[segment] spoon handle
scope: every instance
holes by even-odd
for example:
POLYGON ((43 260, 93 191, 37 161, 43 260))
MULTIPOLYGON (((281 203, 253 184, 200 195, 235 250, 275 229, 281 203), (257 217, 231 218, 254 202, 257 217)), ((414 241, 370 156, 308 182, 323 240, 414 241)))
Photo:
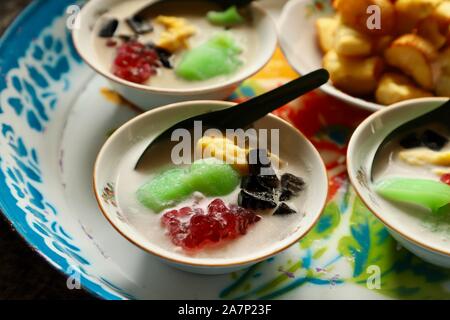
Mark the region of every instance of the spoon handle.
POLYGON ((283 106, 308 92, 318 88, 329 80, 329 73, 324 69, 319 69, 292 81, 280 87, 231 108, 227 109, 222 120, 220 121, 223 128, 244 128, 263 117, 269 113, 283 106))
POLYGON ((245 6, 256 0, 210 0, 208 1, 217 3, 226 8, 231 6, 234 5, 241 7, 245 6))

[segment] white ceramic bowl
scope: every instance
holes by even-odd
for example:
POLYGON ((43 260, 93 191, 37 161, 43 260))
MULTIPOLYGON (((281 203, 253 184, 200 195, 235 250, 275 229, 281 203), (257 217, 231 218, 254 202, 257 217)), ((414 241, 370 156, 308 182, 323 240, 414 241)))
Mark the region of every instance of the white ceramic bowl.
POLYGON ((413 210, 406 212, 391 202, 383 199, 375 192, 370 178, 371 166, 378 147, 387 135, 400 125, 436 108, 446 102, 447 98, 424 98, 398 103, 374 114, 365 120, 357 129, 352 137, 348 148, 347 161, 349 176, 352 183, 357 192, 368 207, 387 227, 394 238, 401 243, 404 247, 423 259, 439 266, 450 268, 450 237, 444 238, 441 233, 434 232, 428 227, 423 222, 413 210))
MULTIPOLYGON (((274 22, 267 12, 256 4, 251 5, 254 18, 255 27, 260 43, 260 50, 255 51, 259 53, 244 65, 242 70, 238 72, 228 80, 222 83, 197 87, 193 89, 183 89, 161 88, 133 83, 117 77, 106 67, 99 61, 92 45, 92 28, 100 13, 124 0, 91 0, 82 9, 79 16, 80 28, 73 31, 73 38, 76 49, 85 62, 89 65, 97 72, 109 80, 113 89, 120 93, 124 98, 145 110, 164 105, 176 102, 194 100, 219 100, 227 98, 236 88, 240 83, 254 74, 264 67, 271 58, 277 46, 277 30, 274 22)), ((138 7, 144 7, 158 0, 133 0, 133 6, 139 11, 138 7)))
MULTIPOLYGON (((315 22, 318 17, 333 15, 334 12, 331 6, 331 0, 326 0, 319 2, 322 6, 320 10, 315 6, 317 1, 311 0, 291 0, 285 6, 281 16, 279 32, 280 45, 290 65, 300 74, 305 74, 322 67, 322 62, 323 54, 318 46, 315 22)), ((330 82, 320 87, 324 92, 348 103, 370 111, 376 111, 385 107, 385 106, 352 96, 336 88, 330 82)))
POLYGON ((255 123, 255 128, 278 129, 281 138, 280 155, 289 153, 290 159, 298 159, 305 170, 307 185, 301 206, 304 214, 298 214, 298 221, 292 225, 292 230, 286 238, 260 250, 250 250, 244 258, 227 258, 215 259, 191 257, 164 249, 142 236, 124 219, 126 208, 120 208, 120 204, 113 204, 102 196, 105 188, 108 184, 114 185, 118 175, 119 160, 131 148, 135 146, 144 150, 148 142, 164 129, 181 120, 216 109, 221 109, 235 105, 231 102, 209 101, 191 101, 166 106, 149 111, 131 120, 116 131, 107 141, 101 150, 97 158, 94 170, 94 190, 101 210, 110 223, 126 238, 137 246, 174 266, 187 271, 205 274, 221 274, 237 270, 268 258, 286 249, 295 243, 306 234, 314 226, 325 206, 328 189, 327 173, 323 162, 318 152, 310 142, 296 129, 288 123, 273 115, 269 115, 255 123))

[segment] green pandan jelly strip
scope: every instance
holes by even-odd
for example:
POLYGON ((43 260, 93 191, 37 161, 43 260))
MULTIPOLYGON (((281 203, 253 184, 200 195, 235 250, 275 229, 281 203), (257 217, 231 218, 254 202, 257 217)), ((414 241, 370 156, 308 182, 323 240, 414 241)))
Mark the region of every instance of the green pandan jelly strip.
POLYGON ((175 205, 186 198, 195 191, 188 182, 189 175, 185 170, 176 168, 165 171, 158 175, 150 181, 142 186, 137 192, 137 198, 142 204, 157 213, 167 208, 175 205))
POLYGON ((239 185, 240 177, 238 173, 228 164, 220 160, 213 158, 195 161, 190 168, 186 169, 175 168, 163 172, 141 187, 137 192, 137 197, 138 201, 155 212, 158 213, 165 209, 172 207, 187 198, 196 191, 203 193, 206 196, 223 196, 229 194, 239 185))
POLYGON ((217 11, 211 11, 207 13, 207 18, 210 23, 215 25, 224 26, 230 26, 237 25, 243 22, 244 18, 240 15, 236 6, 232 6, 227 9, 227 10, 219 12, 217 11))
POLYGON ((231 193, 237 186, 240 182, 240 176, 230 165, 226 164, 222 161, 215 158, 208 158, 206 159, 197 161, 192 164, 188 180, 193 189, 207 196, 223 196, 231 193))
POLYGON ((220 32, 201 45, 185 53, 175 70, 176 74, 183 79, 191 81, 197 81, 206 80, 214 77, 233 73, 242 65, 242 61, 238 58, 242 50, 235 42, 234 38, 227 32, 220 32))
POLYGON ((395 178, 388 178, 377 183, 375 187, 376 192, 388 200, 401 202, 415 204, 428 208, 434 213, 443 212, 442 208, 446 206, 450 203, 450 186, 441 182, 431 180, 423 179, 395 178))

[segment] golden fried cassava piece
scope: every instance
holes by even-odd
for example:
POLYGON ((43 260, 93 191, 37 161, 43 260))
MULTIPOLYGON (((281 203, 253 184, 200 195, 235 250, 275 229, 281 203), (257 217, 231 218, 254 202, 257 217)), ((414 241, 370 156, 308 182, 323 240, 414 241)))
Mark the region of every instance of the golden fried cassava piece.
POLYGON ((376 98, 377 102, 386 105, 390 105, 402 101, 410 99, 426 97, 432 96, 432 93, 417 87, 409 78, 400 74, 394 73, 385 73, 381 78, 375 93, 376 98))
POLYGON ((446 44, 447 40, 445 35, 441 33, 440 28, 438 23, 434 18, 429 17, 419 22, 417 26, 417 34, 432 43, 436 49, 440 49, 446 44))
POLYGON ((432 15, 434 11, 437 7, 443 0, 397 0, 395 3, 395 9, 397 16, 397 30, 400 34, 407 33, 411 32, 420 21, 432 15))
POLYGON ((396 39, 385 52, 385 59, 388 64, 397 68, 413 78, 419 85, 426 89, 433 90, 433 77, 431 63, 437 56, 437 51, 430 42, 419 36, 414 34, 408 34, 396 39))
POLYGON ((394 5, 388 0, 334 0, 333 5, 338 13, 341 15, 343 23, 359 31, 360 32, 372 35, 380 35, 389 34, 394 30, 396 18, 394 5), (382 28, 378 29, 368 29, 368 21, 371 16, 371 14, 367 12, 369 7, 374 5, 381 9, 380 23, 382 28))
POLYGON ((340 25, 336 31, 336 36, 334 44, 334 48, 336 52, 340 55, 351 57, 366 57, 371 54, 373 45, 371 39, 366 35, 352 28, 348 27, 344 25, 340 25))
POLYGON ((432 17, 443 27, 447 27, 450 23, 450 1, 446 0, 445 1, 441 1, 441 2, 435 9, 432 15, 432 17))
POLYGON ((325 53, 333 49, 335 40, 336 31, 339 25, 339 17, 324 17, 316 20, 316 26, 318 38, 319 45, 322 51, 325 53))
POLYGON ((377 57, 364 58, 358 59, 339 56, 336 52, 332 50, 325 55, 323 61, 324 68, 329 71, 331 80, 336 87, 350 94, 360 96, 372 94, 377 86, 378 80, 383 70, 383 62, 381 58, 377 57))
POLYGON ((385 50, 388 48, 394 39, 394 37, 390 35, 382 35, 384 36, 375 37, 372 39, 373 43, 373 53, 377 55, 383 55, 385 50))

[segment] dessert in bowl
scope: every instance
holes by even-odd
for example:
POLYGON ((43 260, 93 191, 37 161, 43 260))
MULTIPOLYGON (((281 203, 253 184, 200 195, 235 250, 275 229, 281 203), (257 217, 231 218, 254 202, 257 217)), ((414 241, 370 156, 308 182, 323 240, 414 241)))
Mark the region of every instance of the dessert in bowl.
POLYGON ((400 133, 381 148, 380 152, 376 152, 383 140, 400 125, 440 106, 449 99, 443 98, 425 98, 400 103, 371 116, 358 127, 351 140, 348 151, 348 171, 352 183, 358 193, 369 208, 389 229, 392 235, 406 248, 427 261, 446 268, 450 268, 450 182, 448 173, 450 173, 450 149, 448 128, 437 123, 430 122, 406 132, 400 133))
POLYGON ((238 84, 258 71, 270 60, 277 45, 277 34, 275 24, 267 13, 257 5, 253 4, 238 8, 234 7, 225 8, 207 0, 186 1, 174 0, 169 1, 135 0, 122 1, 114 0, 92 0, 84 6, 79 16, 80 28, 73 31, 74 43, 79 53, 91 67, 110 81, 113 88, 126 99, 144 109, 180 101, 203 99, 222 99, 231 94, 238 84))
POLYGON ((132 120, 116 131, 109 139, 100 152, 96 162, 94 174, 94 188, 101 210, 113 226, 125 237, 137 246, 174 266, 189 271, 207 274, 220 274, 240 269, 265 259, 291 246, 311 229, 321 214, 327 198, 327 177, 324 165, 318 153, 309 141, 288 123, 271 114, 253 124, 256 136, 250 135, 242 147, 227 136, 201 134, 187 145, 193 147, 182 157, 189 156, 192 162, 174 160, 174 154, 179 154, 178 144, 170 139, 157 144, 146 157, 145 163, 134 170, 136 162, 144 151, 149 141, 165 128, 188 117, 232 106, 230 102, 204 101, 193 101, 166 106, 150 111, 132 120), (278 129, 280 148, 274 148, 276 136, 270 135, 269 142, 263 143, 258 132, 271 132, 278 129), (194 157, 199 150, 200 157, 194 157))

